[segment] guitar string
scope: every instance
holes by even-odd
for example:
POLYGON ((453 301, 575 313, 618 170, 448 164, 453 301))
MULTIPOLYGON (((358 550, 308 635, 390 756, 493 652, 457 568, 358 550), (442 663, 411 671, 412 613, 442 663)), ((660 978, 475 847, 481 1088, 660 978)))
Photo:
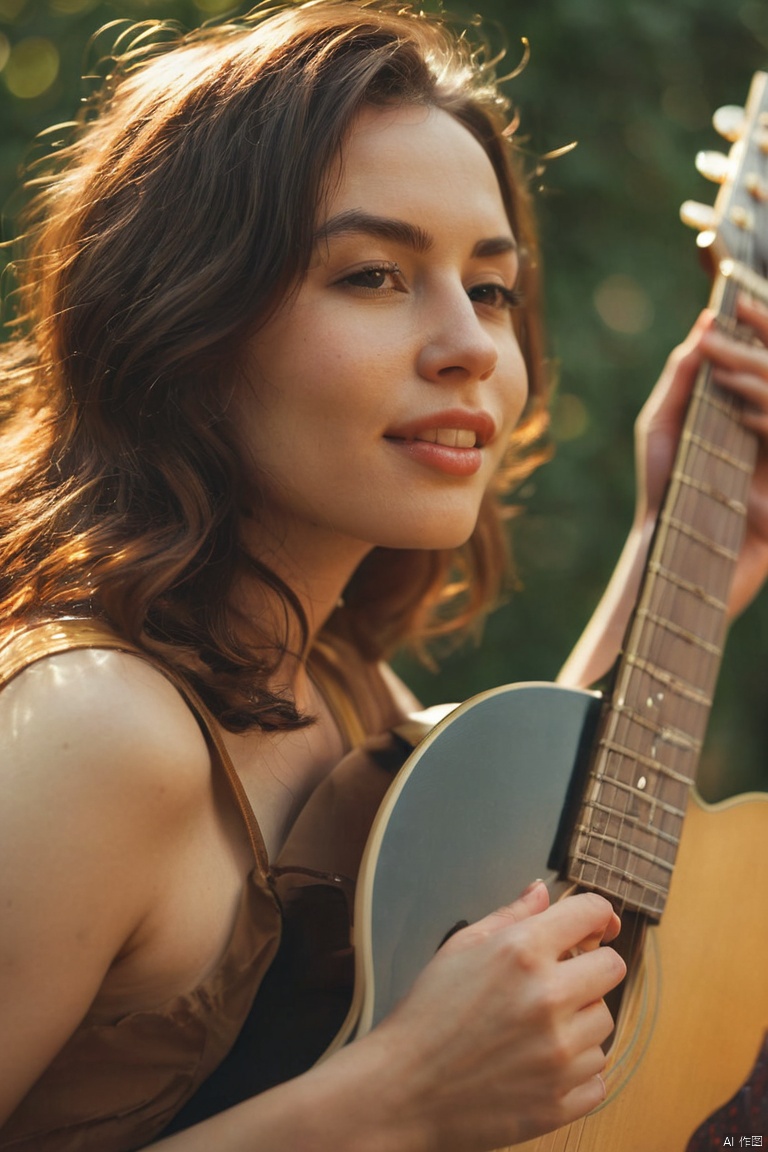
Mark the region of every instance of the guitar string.
MULTIPOLYGON (((631 847, 626 850, 623 893, 618 902, 620 914, 626 916, 633 884, 641 890, 646 886, 649 868, 645 865, 632 869, 632 858, 642 862, 642 855, 634 850, 638 845, 637 830, 651 832, 659 845, 664 822, 664 806, 668 804, 670 767, 667 755, 658 758, 659 743, 665 743, 665 728, 663 717, 668 691, 653 693, 649 687, 645 697, 657 713, 647 726, 652 734, 650 755, 641 767, 654 770, 650 789, 646 788, 646 776, 636 777, 636 767, 649 733, 638 732, 638 726, 631 716, 627 718, 627 752, 634 751, 633 768, 634 781, 624 790, 623 803, 618 806, 618 832, 612 854, 612 867, 619 870, 620 863, 618 844, 627 842, 627 832, 632 829, 631 847), (642 789, 647 799, 645 820, 640 814, 637 797, 642 789), (651 828, 659 810, 661 828, 651 828)), ((653 652, 658 636, 658 620, 649 613, 637 612, 631 628, 635 651, 653 652)), ((614 771, 608 775, 616 781, 621 780, 627 764, 625 754, 617 749, 613 756, 608 748, 605 763, 614 762, 614 771)), ((636 956, 637 936, 642 924, 641 918, 633 916, 630 937, 624 948, 630 960, 636 956)), ((636 668, 627 675, 631 681, 632 673, 639 680, 643 695, 647 691, 643 681, 647 676, 652 685, 652 674, 643 668, 636 668)), ((671 610, 681 593, 673 587, 666 598, 672 600, 671 610)), ((610 722, 615 732, 620 722, 613 713, 610 722)), ((612 788, 614 809, 618 790, 615 783, 612 788)), ((706 392, 708 382, 705 378, 701 390, 706 392)), ((675 820, 676 831, 680 830, 681 821, 675 820)), ((653 850, 650 861, 651 871, 653 864, 653 850)), ((670 610, 666 615, 673 616, 675 611, 670 610)), ((670 753, 674 762, 674 748, 670 753)))
MULTIPOLYGON (((664 819, 663 800, 668 793, 668 779, 678 774, 672 772, 668 757, 664 755, 659 761, 658 746, 666 742, 666 732, 663 715, 667 705, 670 690, 675 694, 676 684, 671 683, 661 691, 653 691, 654 670, 657 664, 656 657, 646 656, 634 671, 641 684, 641 696, 647 700, 648 706, 654 713, 648 724, 651 734, 650 755, 641 758, 640 751, 645 742, 644 733, 638 734, 637 725, 629 721, 631 735, 629 741, 634 751, 633 768, 635 796, 642 791, 647 805, 644 817, 637 817, 641 829, 658 836, 652 825, 660 808, 662 826, 664 819), (651 789, 647 788, 645 771, 652 772, 651 789), (638 766, 644 770, 640 778, 635 774, 638 766)), ((642 608, 636 615, 633 624, 634 651, 650 654, 654 651, 659 635, 658 623, 649 612, 643 612, 642 608)), ((631 793, 627 792, 621 822, 621 836, 625 838, 631 793)), ((664 536, 659 543, 658 554, 663 557, 663 548, 669 545, 669 517, 667 517, 664 536)), ((673 603, 679 596, 674 586, 670 592, 673 603)), ((637 876, 636 881, 643 887, 643 876, 637 876)), ((666 610, 666 616, 674 616, 674 611, 666 610)), ((620 754, 617 763, 622 767, 622 759, 620 754)), ((680 778, 682 782, 688 779, 687 774, 680 778)), ((673 754, 674 749, 666 749, 673 754)))
MULTIPOLYGON (((623 754, 619 750, 614 760, 608 747, 602 761, 608 769, 613 759, 615 767, 613 772, 607 770, 604 776, 610 783, 614 801, 606 806, 618 815, 619 829, 613 844, 610 870, 615 873, 625 872, 623 883, 623 895, 619 893, 620 905, 625 909, 630 897, 632 880, 643 888, 643 879, 633 875, 629 866, 633 855, 639 855, 631 848, 626 849, 625 869, 619 855, 619 846, 626 843, 628 828, 642 827, 641 822, 630 809, 645 782, 643 776, 624 791, 623 804, 616 804, 617 783, 622 783, 623 754)), ((659 741, 665 742, 666 729, 660 718, 666 694, 656 693, 655 698, 659 714, 659 723, 651 725, 654 735, 649 766, 656 769, 649 797, 647 830, 659 839, 658 830, 649 827, 657 809, 661 808, 663 821, 664 797, 668 779, 674 775, 664 763, 654 765, 659 741)), ((657 634, 656 621, 649 615, 637 614, 632 629, 637 636, 636 650, 647 651, 654 649, 648 643, 649 631, 653 640, 657 634)), ((735 292, 730 281, 725 284, 721 312, 727 315, 731 312, 735 292)), ((637 742, 636 727, 629 718, 629 727, 635 738, 630 737, 631 746, 637 742)), ((613 713, 609 721, 614 733, 619 723, 613 713)), ((599 795, 604 786, 601 780, 595 792, 599 795)), ((709 379, 704 382, 702 390, 706 395, 709 379)), ((672 601, 678 600, 678 594, 672 589, 672 601)), ((654 698, 654 694, 649 692, 647 698, 650 702, 654 698)), ((639 748, 634 750, 639 758, 639 748)))

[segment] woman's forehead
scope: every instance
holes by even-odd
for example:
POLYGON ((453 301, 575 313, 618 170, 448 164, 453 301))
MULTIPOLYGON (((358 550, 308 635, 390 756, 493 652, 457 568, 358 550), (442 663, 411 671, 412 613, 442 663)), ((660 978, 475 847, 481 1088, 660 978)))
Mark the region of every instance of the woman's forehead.
POLYGON ((487 153, 470 131, 444 110, 434 107, 406 105, 388 108, 365 107, 354 121, 346 137, 335 170, 331 173, 330 190, 319 227, 343 214, 362 211, 374 215, 407 219, 413 224, 425 226, 437 214, 441 224, 479 228, 483 235, 512 235, 497 177, 487 153))

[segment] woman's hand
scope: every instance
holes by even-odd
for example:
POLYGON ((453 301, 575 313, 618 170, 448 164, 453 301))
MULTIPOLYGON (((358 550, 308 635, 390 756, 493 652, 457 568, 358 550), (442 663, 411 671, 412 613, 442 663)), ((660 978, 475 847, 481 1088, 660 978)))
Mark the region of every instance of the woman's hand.
POLYGON ((729 613, 733 618, 749 604, 768 577, 768 309, 742 296, 737 308, 738 319, 752 327, 757 341, 751 345, 727 335, 717 327, 714 313, 704 310, 685 341, 672 352, 658 381, 636 422, 637 500, 634 522, 621 556, 598 607, 558 676, 559 683, 582 687, 596 683, 611 668, 620 649, 643 574, 647 551, 672 467, 690 395, 700 367, 709 359, 717 382, 746 401, 742 421, 758 435, 757 462, 748 499, 746 533, 731 589, 729 613))
POLYGON ((672 353, 655 388, 641 412, 636 425, 638 486, 637 525, 647 524, 656 518, 671 469, 689 396, 699 369, 704 360, 709 360, 717 383, 742 398, 745 404, 743 423, 758 435, 758 458, 749 497, 745 540, 735 574, 731 595, 730 614, 735 615, 744 609, 758 592, 768 575, 768 346, 768 309, 742 295, 737 308, 738 319, 751 327, 758 342, 750 344, 727 335, 717 327, 714 315, 707 310, 702 314, 684 343, 672 353))
POLYGON ((612 948, 595 946, 616 936, 620 924, 609 903, 593 893, 571 896, 548 908, 547 888, 539 881, 512 905, 455 934, 437 953, 398 1008, 377 1029, 327 1062, 356 1060, 362 1069, 375 1051, 380 1132, 395 1129, 391 1145, 384 1140, 380 1147, 434 1149, 444 1152, 479 1152, 528 1139, 577 1119, 604 1100, 605 1088, 600 1075, 606 1061, 601 1045, 612 1029, 611 1016, 602 998, 625 976, 625 964, 612 948))

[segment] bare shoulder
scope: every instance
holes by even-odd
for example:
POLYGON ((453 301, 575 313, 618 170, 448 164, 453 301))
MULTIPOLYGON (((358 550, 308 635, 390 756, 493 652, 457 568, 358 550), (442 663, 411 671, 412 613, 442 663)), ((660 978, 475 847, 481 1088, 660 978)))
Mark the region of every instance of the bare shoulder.
POLYGON ((45 657, 8 682, 0 694, 0 777, 4 797, 0 812, 0 857, 8 856, 1 874, 25 887, 38 867, 64 865, 55 876, 66 886, 96 895, 100 877, 120 874, 130 860, 136 907, 131 911, 131 888, 121 881, 127 933, 147 896, 139 891, 143 860, 159 860, 176 833, 183 836, 210 791, 210 756, 196 719, 174 686, 156 669, 139 657, 113 650, 86 649, 45 657))
POLYGON ((48 657, 30 666, 0 691, 0 777, 3 793, 0 826, 0 1031, 10 1042, 0 1054, 0 1124, 86 1013, 113 963, 138 932, 156 898, 157 882, 192 829, 210 787, 210 759, 197 722, 178 692, 162 674, 138 657, 110 650, 84 650, 48 657))
POLYGON ((26 778, 56 792, 64 779, 68 790, 98 786, 98 791, 144 791, 151 780, 158 795, 187 788, 198 778, 207 778, 209 767, 208 749, 197 721, 178 691, 160 671, 139 657, 113 649, 81 649, 50 656, 33 663, 0 691, 0 745, 4 754, 0 760, 13 779, 26 778))

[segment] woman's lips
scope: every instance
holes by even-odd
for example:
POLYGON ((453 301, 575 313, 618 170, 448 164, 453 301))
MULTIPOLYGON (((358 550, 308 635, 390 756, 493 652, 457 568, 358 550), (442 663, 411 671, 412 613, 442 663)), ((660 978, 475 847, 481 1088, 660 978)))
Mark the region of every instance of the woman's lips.
POLYGON ((414 461, 448 475, 468 478, 478 472, 483 462, 482 450, 496 436, 496 423, 490 414, 482 410, 454 408, 437 412, 433 412, 390 428, 385 435, 387 442, 414 461))
POLYGON ((482 449, 476 445, 477 436, 474 431, 466 429, 428 429, 411 438, 386 437, 387 441, 394 447, 407 455, 414 461, 449 475, 460 477, 468 477, 475 474, 482 466, 482 449))

